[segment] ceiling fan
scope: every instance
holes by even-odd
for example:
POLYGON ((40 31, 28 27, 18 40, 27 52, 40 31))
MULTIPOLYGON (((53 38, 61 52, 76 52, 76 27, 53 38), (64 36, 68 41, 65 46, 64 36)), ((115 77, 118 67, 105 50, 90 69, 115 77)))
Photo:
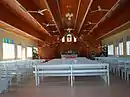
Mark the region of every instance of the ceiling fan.
POLYGON ((50 32, 54 32, 52 33, 59 32, 58 30, 57 30, 52 30, 54 31, 48 31, 50 32))
POLYGON ((68 29, 63 29, 65 30, 69 32, 69 33, 73 30, 75 29, 72 28, 66 28, 68 29))
POLYGON ((108 12, 110 10, 106 9, 102 9, 101 6, 97 6, 97 10, 92 11, 89 13, 92 13, 100 11, 103 11, 106 12, 104 11, 108 12))
POLYGON ((89 32, 91 30, 84 29, 83 32, 87 32, 88 31, 89 32))
POLYGON ((47 27, 51 26, 55 26, 57 24, 52 24, 46 23, 48 24, 45 23, 41 23, 47 27))
POLYGON ((49 10, 47 9, 42 9, 44 10, 32 11, 27 11, 30 13, 37 13, 41 15, 45 15, 42 13, 49 10))
POLYGON ((89 23, 84 25, 94 25, 98 23, 93 23, 89 21, 87 22, 89 23))

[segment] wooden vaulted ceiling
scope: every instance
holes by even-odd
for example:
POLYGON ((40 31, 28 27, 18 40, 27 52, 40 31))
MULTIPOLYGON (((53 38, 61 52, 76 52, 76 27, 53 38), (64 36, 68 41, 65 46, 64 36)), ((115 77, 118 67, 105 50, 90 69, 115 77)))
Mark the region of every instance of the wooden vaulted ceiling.
POLYGON ((57 42, 59 38, 61 39, 64 34, 68 32, 73 33, 78 39, 78 41, 85 42, 93 44, 100 43, 100 40, 111 35, 115 33, 114 29, 116 29, 122 27, 122 25, 129 23, 130 19, 130 11, 129 13, 130 7, 130 0, 79 0, 0 0, 0 13, 1 11, 0 18, 2 24, 4 22, 30 35, 31 36, 43 41, 55 41, 57 42))

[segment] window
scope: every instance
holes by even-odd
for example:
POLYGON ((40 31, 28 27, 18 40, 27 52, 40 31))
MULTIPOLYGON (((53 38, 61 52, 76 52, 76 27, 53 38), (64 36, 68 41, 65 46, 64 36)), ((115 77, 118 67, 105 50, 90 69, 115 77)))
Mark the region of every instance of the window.
POLYGON ((119 44, 119 55, 123 55, 123 42, 122 42, 120 43, 119 44))
POLYGON ((72 42, 72 36, 73 35, 69 34, 67 36, 67 42, 72 42))
POLYGON ((74 42, 77 42, 77 40, 74 36, 74 42))
POLYGON ((75 38, 74 35, 70 34, 68 34, 64 36, 63 35, 62 42, 77 42, 76 36, 75 38))
POLYGON ((114 55, 114 52, 113 45, 108 45, 108 55, 114 55))
POLYGON ((117 45, 115 48, 115 56, 118 56, 119 54, 119 47, 117 45))
POLYGON ((17 45, 17 58, 22 58, 22 46, 21 45, 17 45))
POLYGON ((32 58, 32 47, 27 47, 27 58, 32 58))
POLYGON ((22 59, 26 59, 25 48, 24 46, 22 49, 22 59))
POLYGON ((127 55, 130 55, 130 41, 127 41, 126 44, 126 50, 127 48, 126 52, 127 50, 127 55))
POLYGON ((15 48, 14 41, 7 38, 3 38, 3 59, 14 59, 15 57, 15 48))

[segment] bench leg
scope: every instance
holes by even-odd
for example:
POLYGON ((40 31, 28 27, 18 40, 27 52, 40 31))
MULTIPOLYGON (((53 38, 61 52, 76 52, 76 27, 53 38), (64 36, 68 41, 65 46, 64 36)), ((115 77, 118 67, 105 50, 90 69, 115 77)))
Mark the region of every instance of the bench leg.
POLYGON ((120 69, 118 67, 118 74, 120 77, 120 69))
POLYGON ((108 70, 107 77, 107 81, 109 87, 110 84, 110 77, 109 72, 108 70))
POLYGON ((38 76, 38 86, 40 83, 40 76, 38 76))
POLYGON ((68 76, 68 80, 70 83, 70 76, 68 76))
POLYGON ((123 73, 125 72, 121 71, 121 77, 123 80, 123 73))
POLYGON ((73 76, 73 80, 75 80, 75 76, 73 76))
POLYGON ((71 88, 73 85, 73 76, 71 74, 70 78, 71 88))
POLYGON ((36 73, 35 74, 35 81, 37 87, 38 85, 38 77, 36 73))
POLYGON ((127 80, 127 72, 126 71, 124 72, 125 76, 125 80, 127 80))
POLYGON ((127 81, 129 81, 129 74, 127 72, 127 81))

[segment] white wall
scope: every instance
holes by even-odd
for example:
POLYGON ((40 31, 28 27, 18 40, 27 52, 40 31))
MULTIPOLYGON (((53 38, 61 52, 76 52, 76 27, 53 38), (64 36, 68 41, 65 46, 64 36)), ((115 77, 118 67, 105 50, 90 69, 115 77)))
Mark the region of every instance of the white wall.
MULTIPOLYGON (((102 39, 102 44, 105 45, 106 44, 107 45, 111 43, 115 44, 114 45, 114 49, 115 49, 116 41, 121 40, 119 39, 123 39, 123 44, 124 56, 128 55, 126 53, 126 42, 127 36, 130 36, 130 28, 128 29, 118 33, 103 40, 102 39)), ((115 52, 115 51, 114 50, 114 52, 115 52)))
POLYGON ((17 35, 11 32, 9 32, 5 30, 0 29, 0 60, 4 59, 3 58, 3 54, 2 43, 3 43, 2 39, 4 38, 8 38, 12 40, 14 40, 15 44, 15 56, 16 58, 14 59, 17 59, 16 55, 17 57, 17 44, 23 45, 21 46, 26 48, 28 46, 37 46, 37 42, 34 41, 30 39, 28 39, 19 35, 17 35))

